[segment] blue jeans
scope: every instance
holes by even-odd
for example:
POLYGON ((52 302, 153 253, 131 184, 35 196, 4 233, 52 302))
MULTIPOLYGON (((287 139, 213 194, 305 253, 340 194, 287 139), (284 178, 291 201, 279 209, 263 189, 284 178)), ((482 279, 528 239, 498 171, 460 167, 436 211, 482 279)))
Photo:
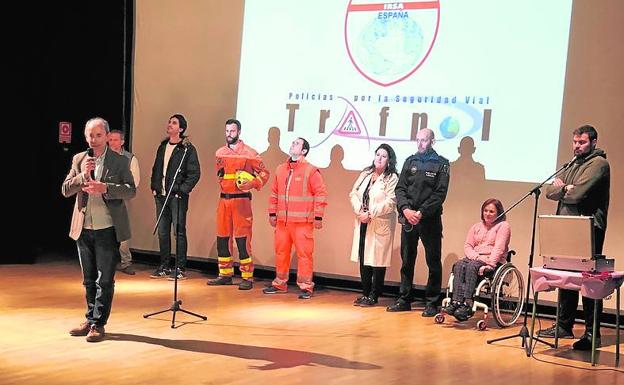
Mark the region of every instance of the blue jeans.
POLYGON ((83 282, 86 292, 87 311, 85 317, 89 323, 99 326, 106 325, 111 309, 114 291, 114 277, 116 265, 120 262, 119 247, 119 242, 117 241, 114 226, 105 229, 97 230, 83 229, 79 238, 76 242, 83 276, 83 282))
MULTIPOLYGON (((172 225, 176 240, 176 255, 179 268, 183 269, 186 267, 187 257, 186 219, 188 207, 188 195, 177 198, 172 194, 164 211, 161 219, 158 225, 158 232, 161 266, 168 266, 171 255, 171 231, 172 225)), ((155 198, 157 219, 165 201, 165 196, 157 195, 155 198)))

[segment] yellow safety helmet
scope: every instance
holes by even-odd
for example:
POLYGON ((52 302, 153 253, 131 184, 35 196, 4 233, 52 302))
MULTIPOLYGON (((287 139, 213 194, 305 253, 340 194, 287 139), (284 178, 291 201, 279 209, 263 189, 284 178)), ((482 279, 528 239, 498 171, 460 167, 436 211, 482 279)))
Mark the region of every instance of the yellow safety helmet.
POLYGON ((240 170, 236 172, 236 184, 238 188, 242 191, 241 186, 242 185, 246 183, 255 179, 255 176, 246 171, 242 170, 240 170))

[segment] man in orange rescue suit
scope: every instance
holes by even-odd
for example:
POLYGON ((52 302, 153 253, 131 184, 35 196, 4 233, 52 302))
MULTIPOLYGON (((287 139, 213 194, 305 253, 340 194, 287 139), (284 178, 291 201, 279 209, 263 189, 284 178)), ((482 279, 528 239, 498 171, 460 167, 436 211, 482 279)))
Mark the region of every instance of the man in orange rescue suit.
POLYGON ((313 228, 322 229, 322 221, 327 195, 325 184, 318 168, 307 162, 305 157, 309 152, 310 145, 304 138, 297 138, 290 147, 290 158, 284 163, 278 166, 272 185, 269 201, 269 221, 272 227, 276 227, 275 236, 276 276, 271 285, 263 290, 264 294, 286 293, 292 247, 294 243, 298 259, 297 284, 301 290, 299 299, 311 299, 314 284, 312 280, 313 272, 313 253, 314 245, 313 228))
POLYGON ((225 134, 227 144, 216 151, 216 169, 221 191, 217 212, 217 247, 219 271, 219 277, 208 281, 207 285, 232 285, 233 267, 232 254, 232 243, 234 238, 239 254, 241 275, 243 280, 238 286, 239 290, 250 290, 253 286, 253 266, 251 247, 252 227, 251 188, 258 190, 268 181, 269 174, 257 152, 239 139, 241 131, 241 123, 235 119, 228 119, 225 124, 225 134))

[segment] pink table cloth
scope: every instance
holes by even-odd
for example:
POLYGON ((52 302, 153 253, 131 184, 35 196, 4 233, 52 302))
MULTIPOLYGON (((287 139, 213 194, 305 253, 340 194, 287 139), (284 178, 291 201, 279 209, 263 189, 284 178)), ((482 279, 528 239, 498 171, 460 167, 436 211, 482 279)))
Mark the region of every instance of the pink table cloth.
POLYGON ((530 271, 533 290, 536 292, 551 291, 557 288, 580 291, 581 295, 593 299, 602 299, 612 294, 624 281, 624 271, 598 273, 578 272, 541 268, 531 268, 530 271))

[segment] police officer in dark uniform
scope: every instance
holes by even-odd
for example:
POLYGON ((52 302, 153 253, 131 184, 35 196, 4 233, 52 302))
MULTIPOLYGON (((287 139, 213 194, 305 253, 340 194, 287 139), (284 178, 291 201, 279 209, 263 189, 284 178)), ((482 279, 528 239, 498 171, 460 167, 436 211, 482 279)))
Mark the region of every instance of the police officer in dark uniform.
POLYGON ((442 205, 446 197, 449 183, 449 161, 435 152, 432 147, 435 141, 434 132, 426 128, 419 131, 416 138, 418 152, 406 159, 395 190, 399 215, 399 221, 403 224, 401 234, 401 257, 402 261, 400 295, 396 302, 387 308, 388 312, 410 311, 413 298, 413 281, 418 241, 421 237, 425 251, 426 261, 429 271, 425 294, 426 300, 426 307, 422 314, 423 318, 437 315, 441 300, 442 265, 441 260, 442 216, 442 205))

